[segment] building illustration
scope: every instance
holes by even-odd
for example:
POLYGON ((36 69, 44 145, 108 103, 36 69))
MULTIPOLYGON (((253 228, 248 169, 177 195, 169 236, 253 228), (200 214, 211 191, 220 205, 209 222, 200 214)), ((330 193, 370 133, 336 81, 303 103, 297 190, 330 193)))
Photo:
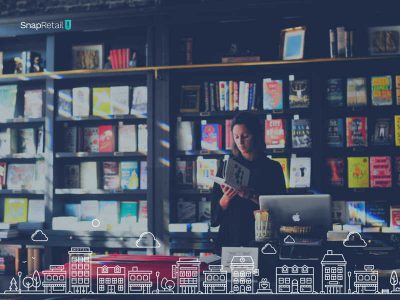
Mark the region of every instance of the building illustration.
POLYGON ((334 254, 332 250, 328 250, 324 256, 321 262, 321 269, 322 283, 321 288, 324 293, 333 294, 346 292, 346 268, 347 262, 342 254, 334 254))
POLYGON ((132 270, 128 271, 128 293, 151 293, 151 289, 152 285, 151 278, 152 271, 140 270, 139 271, 137 266, 133 266, 132 270))
POLYGON ((177 283, 178 293, 189 294, 198 293, 200 290, 200 261, 196 258, 197 259, 189 258, 181 258, 175 263, 177 264, 172 266, 172 278, 176 279, 177 283))
POLYGON ((97 268, 97 275, 96 273, 97 281, 97 293, 105 293, 109 294, 118 293, 125 293, 125 286, 126 268, 118 265, 113 267, 104 265, 97 268))
POLYGON ((225 293, 227 293, 227 271, 223 270, 223 266, 221 265, 209 265, 209 269, 203 271, 204 277, 203 288, 204 286, 204 292, 208 294, 225 293))
POLYGON ((377 293, 378 291, 378 271, 374 269, 374 265, 364 265, 364 270, 354 271, 354 286, 357 294, 358 293, 377 293))
POLYGON ((65 270, 63 265, 50 265, 50 270, 46 270, 42 272, 43 276, 43 280, 42 284, 44 291, 44 293, 66 293, 67 289, 67 279, 66 270, 65 270))
POLYGON ((285 265, 284 266, 276 268, 276 293, 285 293, 289 294, 302 293, 314 293, 314 268, 304 265, 300 267, 296 265, 290 267, 285 265))
POLYGON ((91 270, 90 265, 92 252, 89 247, 72 247, 70 251, 68 251, 69 257, 69 273, 70 277, 69 286, 69 290, 71 293, 75 293, 79 294, 92 292, 91 274, 91 270))
POLYGON ((254 276, 259 276, 259 270, 255 268, 254 259, 250 256, 234 256, 231 261, 230 265, 231 273, 231 292, 236 293, 253 293, 253 284, 254 276))

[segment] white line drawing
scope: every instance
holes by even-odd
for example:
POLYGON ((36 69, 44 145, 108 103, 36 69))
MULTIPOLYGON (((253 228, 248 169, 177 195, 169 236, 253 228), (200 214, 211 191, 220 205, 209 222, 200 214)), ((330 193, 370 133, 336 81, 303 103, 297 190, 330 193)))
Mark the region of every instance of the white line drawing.
POLYGON ((351 286, 351 278, 352 272, 350 271, 347 272, 348 278, 348 291, 346 291, 350 294, 352 293, 351 286))
POLYGON ((147 294, 151 292, 152 283, 151 280, 151 274, 154 272, 147 270, 139 270, 137 266, 133 266, 132 268, 133 269, 128 271, 128 293, 140 293, 142 294, 147 293, 147 294))
POLYGON ((192 258, 180 257, 176 264, 172 266, 172 278, 177 280, 177 285, 178 293, 189 294, 194 294, 200 292, 200 261, 196 258, 192 258))
POLYGON ((71 251, 68 251, 69 257, 69 274, 70 278, 69 283, 69 293, 84 294, 91 293, 92 291, 91 270, 90 265, 92 252, 89 247, 71 247, 71 251))
POLYGON ((126 268, 118 265, 112 266, 103 265, 103 266, 97 268, 97 272, 96 276, 97 280, 97 292, 98 294, 102 293, 111 294, 121 293, 125 293, 125 286, 126 268))
POLYGON ((267 278, 262 278, 260 282, 259 283, 259 288, 258 288, 256 293, 259 294, 271 294, 273 293, 271 288, 270 287, 270 283, 267 278))
POLYGON ((322 283, 321 288, 323 293, 331 294, 346 293, 346 268, 347 262, 342 254, 334 254, 332 250, 328 250, 324 256, 321 262, 321 275, 322 283))
POLYGON ((306 265, 300 266, 295 265, 291 266, 292 267, 285 265, 281 267, 276 267, 276 293, 294 294, 301 293, 314 293, 314 268, 306 265))
POLYGON ((43 276, 43 282, 42 284, 44 289, 44 293, 50 293, 48 294, 59 293, 66 293, 67 291, 67 275, 63 265, 50 265, 50 269, 42 272, 43 276))
POLYGON ((363 294, 368 293, 378 293, 378 271, 374 269, 374 265, 364 265, 364 270, 358 270, 354 271, 354 286, 356 290, 355 293, 363 294))
POLYGON ((287 235, 284 239, 284 243, 287 244, 293 244, 295 243, 295 239, 290 235, 287 235))
POLYGON ((40 288, 42 284, 41 278, 38 271, 36 269, 32 275, 33 276, 26 276, 22 279, 22 272, 18 272, 17 274, 18 278, 18 284, 17 281, 14 276, 10 281, 9 289, 3 292, 6 294, 38 294, 42 294, 45 292, 44 291, 40 289, 40 288), (25 289, 22 288, 24 287, 25 289))
POLYGON ((207 294, 227 293, 227 271, 223 270, 223 266, 221 265, 209 265, 209 269, 203 271, 204 276, 204 280, 203 285, 205 290, 203 291, 207 294))
POLYGON ((262 254, 269 255, 273 255, 277 253, 276 249, 269 243, 268 243, 264 245, 261 250, 262 254))
POLYGON ((39 229, 35 231, 31 236, 31 240, 35 242, 46 242, 48 241, 48 237, 47 236, 42 230, 39 229))
POLYGON ((230 264, 231 276, 231 293, 253 293, 253 288, 254 276, 259 276, 259 270, 255 268, 254 259, 250 256, 233 256, 230 264))
POLYGON ((390 277, 390 284, 392 285, 392 289, 391 293, 400 293, 400 287, 395 287, 398 285, 399 281, 398 276, 396 270, 393 270, 390 277))
POLYGON ((360 233, 356 232, 349 232, 349 233, 346 238, 343 242, 343 245, 346 247, 366 247, 367 245, 367 244, 363 238, 361 237, 360 233))
POLYGON ((151 232, 145 232, 141 234, 136 242, 136 246, 139 248, 158 248, 161 246, 159 242, 151 232))
POLYGON ((101 223, 99 219, 96 218, 92 220, 91 223, 92 227, 97 228, 101 225, 101 223))

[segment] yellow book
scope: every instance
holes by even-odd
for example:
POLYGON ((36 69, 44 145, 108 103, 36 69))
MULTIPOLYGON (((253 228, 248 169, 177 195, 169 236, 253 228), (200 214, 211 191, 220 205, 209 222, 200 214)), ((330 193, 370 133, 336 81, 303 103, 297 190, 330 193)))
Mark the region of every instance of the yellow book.
POLYGON ((108 87, 102 87, 100 88, 93 88, 93 115, 96 116, 100 116, 111 115, 112 113, 112 109, 110 93, 110 88, 108 87))
POLYGON ((28 199, 26 198, 5 198, 4 220, 4 223, 14 223, 27 222, 28 214, 28 199))
POLYGON ((348 157, 348 187, 351 188, 368 188, 369 186, 369 158, 367 157, 348 157))
POLYGON ((287 158, 271 158, 274 160, 280 163, 281 166, 284 174, 286 188, 289 188, 289 180, 288 169, 287 158))
POLYGON ((396 115, 394 116, 395 132, 395 144, 396 146, 400 146, 400 115, 396 115))
POLYGON ((231 111, 234 111, 234 90, 233 81, 231 81, 233 80, 229 81, 229 103, 230 101, 229 106, 231 111))
POLYGON ((396 96, 397 102, 396 100, 397 105, 400 105, 400 75, 396 75, 396 96))

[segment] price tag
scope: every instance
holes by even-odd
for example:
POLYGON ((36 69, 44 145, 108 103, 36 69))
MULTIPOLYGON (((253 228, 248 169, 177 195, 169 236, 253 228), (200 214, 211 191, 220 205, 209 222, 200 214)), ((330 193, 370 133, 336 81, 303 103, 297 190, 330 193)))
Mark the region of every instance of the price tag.
POLYGON ((201 120, 201 125, 206 125, 207 123, 207 121, 205 120, 201 120))
POLYGON ((294 116, 294 120, 299 120, 299 115, 297 114, 295 115, 294 116))
POLYGON ((294 81, 295 80, 295 76, 293 75, 289 75, 289 81, 294 81))
POLYGON ((212 114, 209 112, 200 112, 200 116, 209 116, 212 114))
POLYGON ((272 120, 272 115, 271 114, 267 114, 267 120, 272 120))

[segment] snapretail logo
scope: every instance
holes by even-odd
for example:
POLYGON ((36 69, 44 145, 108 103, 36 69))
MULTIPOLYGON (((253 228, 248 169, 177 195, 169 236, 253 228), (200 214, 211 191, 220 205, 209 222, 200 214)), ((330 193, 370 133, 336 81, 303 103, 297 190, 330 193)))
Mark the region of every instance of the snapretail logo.
POLYGON ((71 30, 72 26, 72 20, 70 19, 65 19, 64 22, 64 26, 65 30, 71 30))

